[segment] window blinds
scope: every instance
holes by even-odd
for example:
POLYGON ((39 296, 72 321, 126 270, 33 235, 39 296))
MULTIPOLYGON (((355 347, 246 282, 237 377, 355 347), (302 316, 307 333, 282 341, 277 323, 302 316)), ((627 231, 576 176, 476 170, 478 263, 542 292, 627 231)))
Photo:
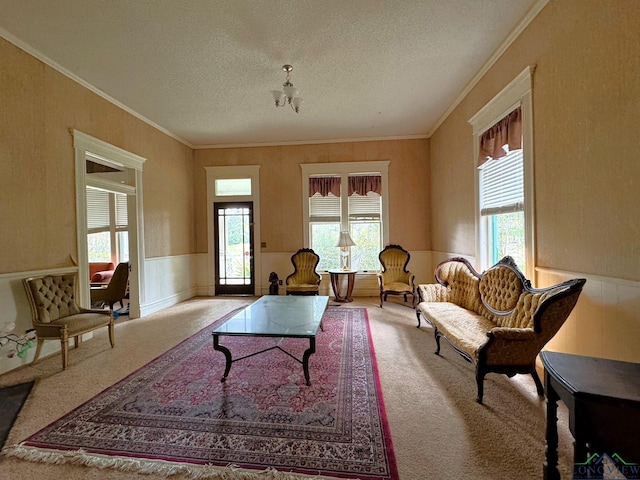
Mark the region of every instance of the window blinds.
MULTIPOLYGON (((320 189, 317 185, 321 180, 325 185, 340 186, 340 177, 310 177, 310 191, 317 192, 310 196, 310 204, 309 216, 311 222, 340 222, 341 218, 341 197, 337 196, 330 192, 328 188, 320 189), (323 197, 321 192, 326 193, 323 197)), ((351 193, 348 197, 348 209, 350 221, 365 220, 381 220, 382 198, 380 194, 369 190, 364 196, 357 193, 351 193)), ((363 183, 370 185, 377 185, 376 189, 380 191, 380 177, 368 175, 357 177, 349 177, 350 183, 352 179, 358 180, 367 179, 368 181, 363 183)))
POLYGON ((87 227, 89 231, 108 231, 110 226, 109 199, 109 192, 92 188, 86 188, 87 204, 87 227))
POLYGON ((115 222, 116 230, 126 230, 128 227, 127 197, 125 194, 115 194, 116 212, 116 217, 115 222))
POLYGON ((109 231, 111 227, 110 200, 110 195, 115 196, 115 213, 114 226, 116 230, 127 230, 128 226, 127 197, 125 194, 111 193, 107 191, 93 188, 87 187, 86 191, 87 195, 87 227, 90 232, 109 231))
POLYGON ((350 221, 365 220, 380 220, 381 216, 381 195, 371 191, 363 196, 357 194, 353 194, 348 198, 349 217, 350 221))
POLYGON ((500 159, 487 161, 481 168, 480 197, 480 203, 481 215, 485 216, 522 211, 524 210, 523 158, 522 148, 508 152, 507 156, 500 159))
POLYGON ((341 208, 340 197, 337 197, 330 193, 329 195, 323 197, 320 193, 316 193, 309 199, 310 205, 309 217, 311 222, 340 222, 341 208))

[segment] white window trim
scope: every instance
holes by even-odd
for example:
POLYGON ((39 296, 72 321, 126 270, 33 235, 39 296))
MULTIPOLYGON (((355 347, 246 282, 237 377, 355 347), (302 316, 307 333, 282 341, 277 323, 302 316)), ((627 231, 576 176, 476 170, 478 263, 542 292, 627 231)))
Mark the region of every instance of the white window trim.
POLYGON ((215 260, 214 229, 214 213, 213 206, 215 202, 253 202, 253 231, 254 273, 254 294, 259 297, 262 287, 261 239, 261 231, 259 175, 260 165, 251 165, 247 166, 213 166, 205 167, 207 187, 207 227, 208 249, 207 276, 208 280, 207 295, 215 296, 215 260), (251 178, 251 195, 229 196, 217 196, 215 192, 215 180, 220 179, 238 179, 241 178, 251 178))
MULTIPOLYGON (((300 164, 302 173, 303 237, 304 247, 310 247, 309 228, 309 177, 315 175, 341 175, 343 184, 347 185, 347 177, 351 174, 376 173, 380 173, 382 182, 382 216, 381 221, 383 228, 383 246, 389 244, 389 192, 388 173, 389 161, 367 161, 363 162, 346 162, 324 163, 300 164)), ((343 224, 340 229, 346 229, 345 222, 348 226, 348 218, 346 214, 348 209, 347 202, 342 202, 342 220, 343 224)))
POLYGON ((496 123, 519 105, 522 110, 522 123, 524 164, 525 238, 526 277, 533 282, 535 271, 535 256, 534 169, 532 96, 532 78, 535 66, 527 66, 518 76, 468 121, 473 126, 473 141, 474 147, 473 166, 475 174, 474 186, 475 190, 476 234, 476 264, 480 271, 487 268, 485 254, 486 250, 482 244, 480 207, 479 202, 479 186, 480 174, 477 164, 479 149, 480 137, 485 131, 496 123))

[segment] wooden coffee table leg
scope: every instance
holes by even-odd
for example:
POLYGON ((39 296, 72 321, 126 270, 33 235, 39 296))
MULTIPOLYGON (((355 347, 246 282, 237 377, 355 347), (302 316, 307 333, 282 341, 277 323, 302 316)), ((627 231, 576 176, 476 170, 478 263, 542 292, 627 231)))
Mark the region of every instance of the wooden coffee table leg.
POLYGON ((303 357, 303 369, 306 382, 307 386, 310 386, 309 366, 308 364, 309 358, 311 354, 315 353, 315 337, 310 337, 310 347, 304 352, 303 357))

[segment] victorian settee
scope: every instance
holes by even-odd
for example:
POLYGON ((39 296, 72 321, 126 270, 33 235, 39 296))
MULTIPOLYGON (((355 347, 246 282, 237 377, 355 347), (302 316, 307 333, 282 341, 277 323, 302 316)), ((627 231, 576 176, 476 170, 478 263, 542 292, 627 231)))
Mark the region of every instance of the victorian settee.
POLYGON ((477 387, 477 402, 482 404, 484 376, 491 372, 506 374, 510 377, 518 373, 532 374, 539 395, 543 395, 544 391, 535 366, 537 355, 546 343, 556 334, 571 312, 585 283, 586 279, 574 279, 546 288, 532 288, 511 257, 504 257, 501 261, 483 273, 479 273, 463 258, 453 258, 440 263, 435 270, 436 284, 423 284, 418 286, 419 301, 416 310, 419 328, 422 317, 433 327, 437 348, 435 354, 440 355, 440 339, 444 338, 463 357, 474 365, 477 387))

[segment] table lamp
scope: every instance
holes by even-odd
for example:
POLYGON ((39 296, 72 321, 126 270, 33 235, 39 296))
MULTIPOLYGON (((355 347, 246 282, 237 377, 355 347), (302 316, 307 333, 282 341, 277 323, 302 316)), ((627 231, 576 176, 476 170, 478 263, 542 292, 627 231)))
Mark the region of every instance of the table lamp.
POLYGON ((350 269, 349 264, 349 247, 356 245, 350 236, 349 231, 341 231, 340 234, 339 240, 336 246, 342 248, 340 253, 341 257, 341 268, 343 271, 347 271, 350 269))

